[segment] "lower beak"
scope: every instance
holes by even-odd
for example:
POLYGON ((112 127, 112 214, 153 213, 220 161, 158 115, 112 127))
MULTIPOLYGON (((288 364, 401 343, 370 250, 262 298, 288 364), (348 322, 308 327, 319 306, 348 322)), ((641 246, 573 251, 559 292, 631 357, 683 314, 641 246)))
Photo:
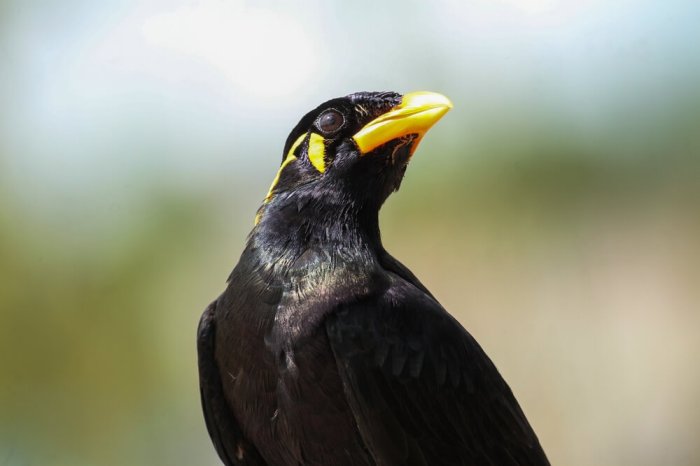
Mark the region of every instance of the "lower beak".
POLYGON ((371 121, 356 133, 353 138, 363 156, 385 143, 398 138, 409 135, 418 135, 411 148, 412 154, 420 140, 429 129, 453 106, 449 99, 443 95, 437 93, 421 91, 404 94, 401 104, 384 114, 371 121))

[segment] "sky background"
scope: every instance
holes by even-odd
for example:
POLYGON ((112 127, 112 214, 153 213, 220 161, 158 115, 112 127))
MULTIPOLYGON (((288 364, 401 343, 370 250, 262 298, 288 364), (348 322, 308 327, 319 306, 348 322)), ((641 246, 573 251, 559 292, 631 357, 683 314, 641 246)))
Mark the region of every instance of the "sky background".
POLYGON ((449 96, 456 106, 423 140, 399 193, 390 198, 381 216, 384 245, 413 271, 482 344, 513 389, 554 465, 700 465, 700 370, 700 84, 700 4, 692 1, 438 0, 429 2, 37 1, 4 0, 0 7, 0 313, 0 465, 218 465, 199 408, 194 335, 200 312, 222 290, 278 166, 286 136, 303 114, 325 100, 360 90, 437 91, 449 96))

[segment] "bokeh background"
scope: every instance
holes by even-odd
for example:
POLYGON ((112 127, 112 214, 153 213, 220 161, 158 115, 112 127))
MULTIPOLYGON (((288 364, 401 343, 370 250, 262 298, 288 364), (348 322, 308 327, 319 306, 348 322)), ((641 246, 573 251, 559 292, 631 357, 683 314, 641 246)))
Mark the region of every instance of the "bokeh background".
POLYGON ((360 90, 436 90, 449 96, 456 106, 423 141, 400 192, 388 201, 381 218, 385 246, 407 264, 479 340, 512 386, 554 465, 700 465, 700 3, 690 0, 482 0, 413 2, 314 2, 7 0, 0 3, 0 466, 219 465, 200 415, 194 333, 201 311, 222 289, 279 163, 284 140, 300 116, 326 99, 360 90))

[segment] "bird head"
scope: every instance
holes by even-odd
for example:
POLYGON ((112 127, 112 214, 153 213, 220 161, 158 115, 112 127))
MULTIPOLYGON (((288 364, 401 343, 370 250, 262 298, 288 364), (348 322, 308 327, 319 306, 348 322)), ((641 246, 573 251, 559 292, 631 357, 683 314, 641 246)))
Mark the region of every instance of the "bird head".
POLYGON ((302 221, 308 224, 315 222, 341 222, 351 216, 362 213, 376 216, 379 209, 388 196, 399 187, 409 161, 422 137, 453 105, 444 95, 428 92, 414 92, 403 95, 392 92, 359 92, 327 101, 305 115, 294 128, 287 139, 283 152, 282 163, 256 218, 256 225, 263 226, 269 222, 286 224, 302 221))

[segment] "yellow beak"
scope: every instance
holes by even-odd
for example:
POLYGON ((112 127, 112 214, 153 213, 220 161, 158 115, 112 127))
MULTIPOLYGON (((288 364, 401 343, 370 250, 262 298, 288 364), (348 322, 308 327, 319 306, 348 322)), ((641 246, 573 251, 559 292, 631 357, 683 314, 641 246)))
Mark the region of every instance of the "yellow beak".
POLYGON ((423 135, 448 111, 453 107, 449 99, 443 95, 431 92, 422 91, 409 93, 404 95, 400 104, 388 112, 371 121, 356 133, 353 138, 363 156, 383 144, 400 137, 412 134, 418 135, 411 149, 412 154, 423 135))

